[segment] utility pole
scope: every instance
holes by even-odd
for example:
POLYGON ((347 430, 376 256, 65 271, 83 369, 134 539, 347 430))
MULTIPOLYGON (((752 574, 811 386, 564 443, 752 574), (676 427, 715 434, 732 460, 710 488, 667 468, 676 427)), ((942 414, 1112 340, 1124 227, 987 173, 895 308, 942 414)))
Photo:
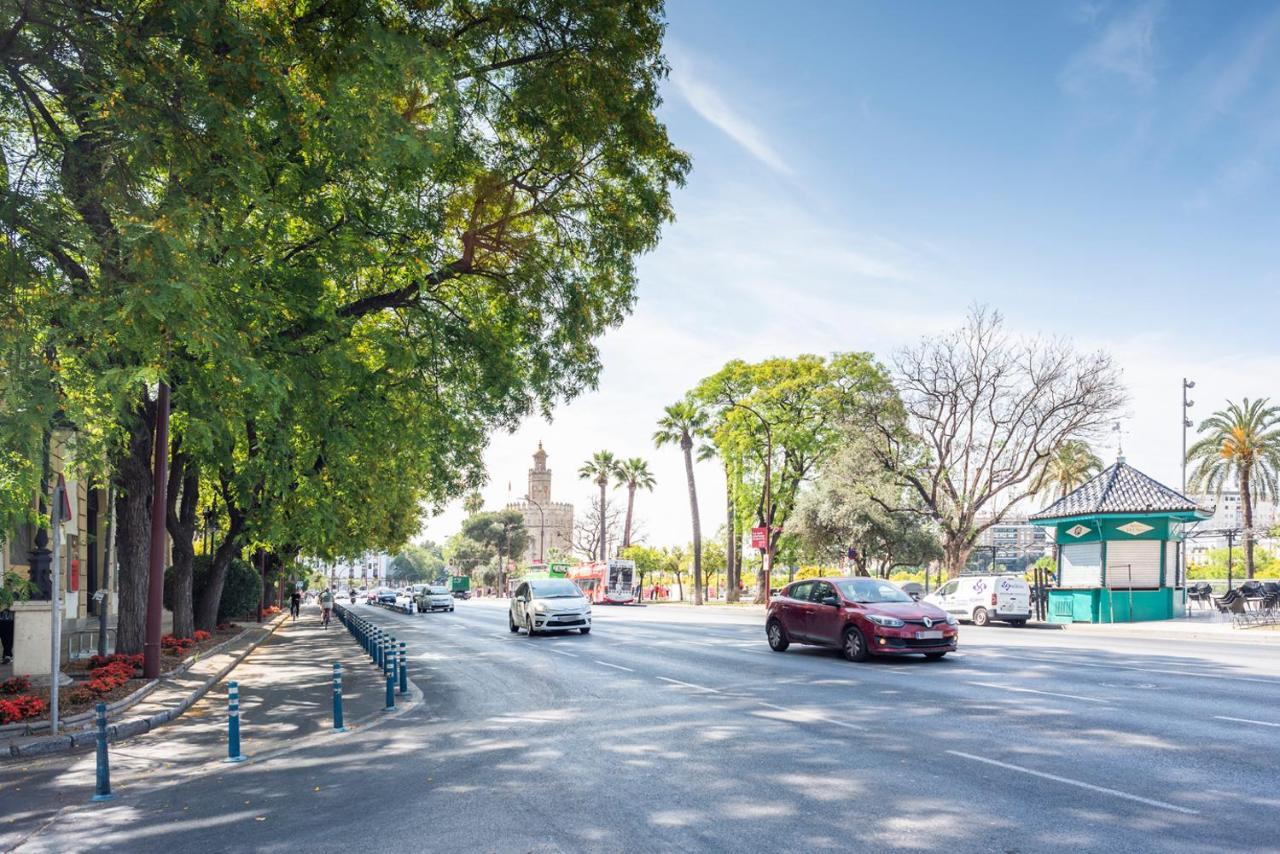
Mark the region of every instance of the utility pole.
POLYGON ((159 382, 156 404, 156 422, 154 438, 154 462, 148 590, 144 647, 143 677, 154 680, 160 675, 161 639, 166 536, 167 491, 167 467, 169 447, 169 389, 166 383, 159 382))

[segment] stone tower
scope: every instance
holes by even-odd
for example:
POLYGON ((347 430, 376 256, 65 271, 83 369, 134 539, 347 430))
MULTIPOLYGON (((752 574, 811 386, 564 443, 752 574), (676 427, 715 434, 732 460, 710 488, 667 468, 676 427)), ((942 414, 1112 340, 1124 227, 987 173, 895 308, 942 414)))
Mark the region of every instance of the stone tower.
POLYGON ((546 466, 547 455, 540 440, 537 450, 533 456, 534 460, 534 467, 529 470, 528 477, 528 490, 527 495, 534 501, 544 505, 550 502, 550 495, 551 473, 546 466))

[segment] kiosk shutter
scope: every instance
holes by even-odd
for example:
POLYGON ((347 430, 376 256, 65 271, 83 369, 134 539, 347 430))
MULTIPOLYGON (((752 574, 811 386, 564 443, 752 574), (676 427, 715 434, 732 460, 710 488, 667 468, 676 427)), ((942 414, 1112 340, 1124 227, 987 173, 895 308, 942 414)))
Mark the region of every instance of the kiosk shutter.
POLYGON ((1136 540, 1134 541, 1109 541, 1107 545, 1107 586, 1112 588, 1131 589, 1154 589, 1159 587, 1160 579, 1161 543, 1157 540, 1136 540))
POLYGON ((1061 549, 1061 587, 1098 587, 1101 583, 1101 543, 1094 542, 1063 545, 1061 549))

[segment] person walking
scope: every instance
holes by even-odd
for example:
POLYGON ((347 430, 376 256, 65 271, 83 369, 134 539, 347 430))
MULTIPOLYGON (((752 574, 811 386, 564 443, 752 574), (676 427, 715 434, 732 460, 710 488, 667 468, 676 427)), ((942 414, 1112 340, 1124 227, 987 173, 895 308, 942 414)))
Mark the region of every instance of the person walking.
POLYGON ((292 617, 295 621, 299 617, 302 600, 302 592, 295 588, 290 597, 290 608, 292 617))

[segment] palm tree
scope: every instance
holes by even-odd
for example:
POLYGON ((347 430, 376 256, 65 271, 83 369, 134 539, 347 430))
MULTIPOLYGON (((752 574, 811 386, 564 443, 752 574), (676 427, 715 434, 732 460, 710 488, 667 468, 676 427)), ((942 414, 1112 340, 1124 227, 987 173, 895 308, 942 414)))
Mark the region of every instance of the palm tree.
POLYGON ((666 407, 653 438, 656 448, 678 443, 684 457, 691 510, 693 534, 693 549, 694 605, 702 605, 701 540, 700 524, 693 464, 694 437, 702 435, 707 427, 707 414, 691 401, 686 400, 666 407))
POLYGON ((1103 468, 1102 462, 1093 452, 1087 443, 1077 440, 1068 440, 1061 445, 1056 452, 1047 462, 1041 477, 1041 487, 1047 492, 1051 486, 1059 499, 1063 497, 1086 483, 1103 468))
POLYGON ((617 485, 627 487, 628 494, 622 548, 630 547, 633 516, 634 498, 638 488, 650 491, 654 488, 656 481, 645 460, 639 457, 633 457, 618 462, 614 474, 617 485))
POLYGON ((606 491, 610 480, 616 473, 619 463, 611 451, 603 450, 596 453, 578 469, 579 477, 584 480, 594 480, 600 489, 600 528, 598 545, 599 549, 598 559, 602 562, 607 560, 606 522, 607 516, 607 496, 606 491))
POLYGON ((1253 502, 1275 497, 1277 493, 1277 478, 1280 473, 1280 407, 1270 406, 1268 398, 1252 401, 1245 397, 1242 405, 1229 402, 1226 409, 1216 412, 1199 425, 1198 433, 1209 433, 1187 450, 1187 462, 1197 464, 1190 481, 1195 489, 1211 490, 1220 495, 1224 484, 1233 479, 1239 489, 1244 519, 1243 536, 1247 577, 1254 578, 1253 502))

